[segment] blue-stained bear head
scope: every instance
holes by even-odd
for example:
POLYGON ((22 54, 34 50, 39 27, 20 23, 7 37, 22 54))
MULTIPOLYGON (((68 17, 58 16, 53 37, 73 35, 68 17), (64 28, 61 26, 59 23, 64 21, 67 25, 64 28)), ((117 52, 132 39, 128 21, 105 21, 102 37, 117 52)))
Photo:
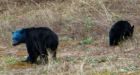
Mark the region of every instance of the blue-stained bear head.
POLYGON ((19 29, 21 30, 17 30, 14 32, 12 32, 12 42, 13 46, 15 46, 25 42, 25 34, 24 29, 19 29))

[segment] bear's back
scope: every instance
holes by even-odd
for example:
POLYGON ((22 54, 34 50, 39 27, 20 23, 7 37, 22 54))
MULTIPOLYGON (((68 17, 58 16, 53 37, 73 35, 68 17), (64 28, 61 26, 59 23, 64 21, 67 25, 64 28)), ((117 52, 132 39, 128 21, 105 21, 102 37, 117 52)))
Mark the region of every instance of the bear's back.
POLYGON ((44 35, 45 34, 46 35, 55 34, 52 30, 47 27, 32 27, 30 28, 26 28, 23 30, 27 33, 25 34, 32 35, 38 35, 36 36, 40 35, 44 35))
POLYGON ((47 27, 33 27, 29 28, 26 28, 22 30, 25 32, 27 39, 29 38, 32 39, 30 38, 35 39, 41 39, 39 40, 43 39, 42 40, 50 38, 58 40, 58 38, 57 34, 47 27))
POLYGON ((123 20, 116 22, 112 27, 111 29, 113 30, 122 31, 126 29, 130 29, 131 27, 130 23, 128 21, 124 21, 123 20))

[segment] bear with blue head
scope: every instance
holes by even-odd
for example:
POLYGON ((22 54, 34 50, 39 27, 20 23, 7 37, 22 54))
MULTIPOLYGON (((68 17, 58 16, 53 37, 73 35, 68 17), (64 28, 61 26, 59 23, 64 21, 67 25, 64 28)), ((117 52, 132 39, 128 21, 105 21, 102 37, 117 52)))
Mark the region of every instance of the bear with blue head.
POLYGON ((23 29, 19 30, 14 31, 16 32, 12 32, 12 42, 13 46, 15 46, 21 43, 25 43, 25 34, 23 33, 23 29))
POLYGON ((17 30, 14 32, 12 32, 12 40, 13 46, 15 46, 19 45, 23 43, 26 44, 27 52, 28 52, 28 56, 26 60, 24 61, 32 63, 36 63, 37 61, 38 56, 40 56, 41 62, 45 64, 46 63, 48 63, 48 51, 46 50, 50 50, 50 51, 52 55, 53 59, 56 59, 56 55, 57 49, 59 43, 57 34, 47 27, 40 27, 34 28, 36 27, 32 27, 28 28, 24 28, 19 30, 17 30))
POLYGON ((133 36, 134 28, 134 24, 132 27, 131 24, 127 21, 121 20, 117 22, 112 26, 111 30, 110 28, 109 36, 109 40, 110 46, 114 46, 119 44, 119 42, 123 40, 129 38, 127 37, 132 37, 133 36))

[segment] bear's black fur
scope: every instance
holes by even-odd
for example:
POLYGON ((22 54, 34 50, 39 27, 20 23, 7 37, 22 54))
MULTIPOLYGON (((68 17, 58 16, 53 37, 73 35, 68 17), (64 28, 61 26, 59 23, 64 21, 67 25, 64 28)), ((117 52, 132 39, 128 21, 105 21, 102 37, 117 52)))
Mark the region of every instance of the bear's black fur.
POLYGON ((134 29, 134 26, 131 26, 129 22, 127 21, 119 20, 121 21, 116 22, 112 27, 109 33, 109 40, 110 46, 118 45, 120 41, 128 38, 128 37, 132 37, 134 29))
POLYGON ((12 35, 13 35, 12 40, 13 38, 13 44, 14 46, 18 45, 22 43, 25 43, 27 48, 28 53, 29 55, 25 61, 28 62, 32 63, 36 63, 38 55, 39 57, 40 55, 41 62, 44 63, 48 63, 48 54, 46 49, 50 49, 53 58, 56 59, 56 52, 58 44, 59 43, 57 34, 55 33, 50 29, 46 27, 40 27, 34 28, 36 27, 32 27, 30 28, 24 28, 20 30, 16 30, 12 35))

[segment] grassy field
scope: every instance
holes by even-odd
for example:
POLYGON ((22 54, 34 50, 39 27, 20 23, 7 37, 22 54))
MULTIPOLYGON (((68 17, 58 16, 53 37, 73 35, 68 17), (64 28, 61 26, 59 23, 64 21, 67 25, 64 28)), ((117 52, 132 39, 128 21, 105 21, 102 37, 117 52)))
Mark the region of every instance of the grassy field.
POLYGON ((0 75, 140 75, 140 40, 139 42, 140 36, 140 16, 139 18, 140 12, 140 0, 0 0, 0 58, 0 75), (11 32, 17 29, 25 27, 33 27, 33 26, 37 27, 44 26, 49 27, 59 35, 60 44, 59 45, 57 57, 57 61, 52 61, 50 57, 50 63, 46 65, 26 64, 28 63, 19 62, 26 59, 27 54, 25 45, 21 45, 14 48, 11 44, 11 32), (110 47, 109 44, 108 33, 112 25, 119 20, 128 20, 131 24, 135 26, 134 37, 123 42, 118 46, 114 47, 110 47))

